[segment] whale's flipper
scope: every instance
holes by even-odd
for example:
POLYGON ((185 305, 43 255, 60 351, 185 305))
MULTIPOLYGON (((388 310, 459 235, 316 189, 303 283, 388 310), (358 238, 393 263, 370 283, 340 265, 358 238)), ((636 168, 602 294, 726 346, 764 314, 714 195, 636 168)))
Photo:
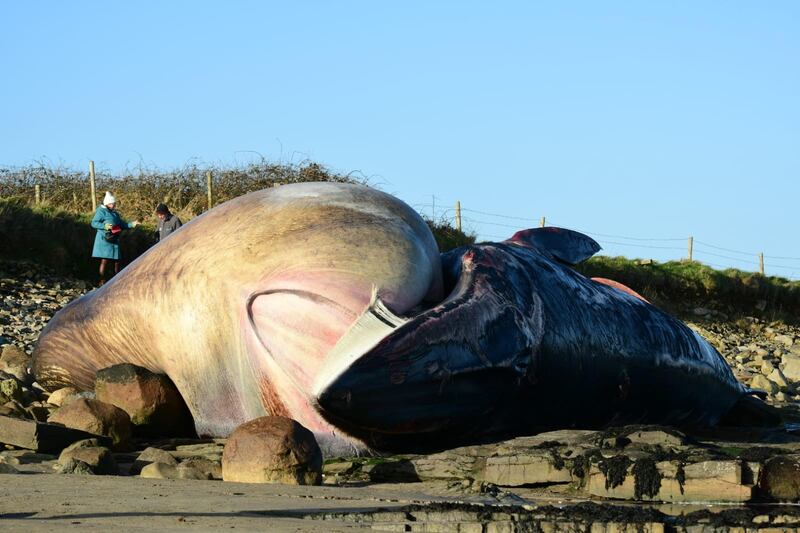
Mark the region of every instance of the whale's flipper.
POLYGON ((572 266, 590 258, 602 248, 595 240, 588 236, 572 230, 555 227, 545 227, 521 230, 514 234, 508 241, 523 245, 532 247, 562 263, 572 266))
MULTIPOLYGON (((782 425, 783 421, 778 409, 749 394, 744 394, 739 400, 720 421, 720 425, 724 426, 743 427, 777 427, 782 425)), ((750 390, 751 394, 757 391, 750 390)))

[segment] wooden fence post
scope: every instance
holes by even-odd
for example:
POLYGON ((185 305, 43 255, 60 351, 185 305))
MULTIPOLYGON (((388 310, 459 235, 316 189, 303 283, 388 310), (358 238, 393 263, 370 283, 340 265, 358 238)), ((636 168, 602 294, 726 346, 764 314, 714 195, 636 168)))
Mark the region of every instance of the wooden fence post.
POLYGON ((461 206, 460 201, 457 201, 456 204, 455 209, 455 213, 456 229, 460 232, 462 231, 462 227, 461 206))
POLYGON ((90 188, 91 198, 92 210, 95 211, 97 207, 96 194, 95 169, 93 160, 89 160, 89 168, 90 188))
POLYGON ((35 184, 35 202, 37 206, 41 203, 41 189, 40 184, 35 184))
POLYGON ((759 255, 759 262, 760 274, 763 276, 765 274, 764 263, 764 255, 762 251, 759 255))
POLYGON ((540 222, 540 227, 545 227, 546 220, 544 216, 542 216, 540 222))
POLYGON ((207 182, 207 194, 208 210, 212 209, 212 173, 209 169, 206 174, 207 182))
POLYGON ((688 239, 688 261, 691 262, 693 261, 693 238, 691 235, 688 239))

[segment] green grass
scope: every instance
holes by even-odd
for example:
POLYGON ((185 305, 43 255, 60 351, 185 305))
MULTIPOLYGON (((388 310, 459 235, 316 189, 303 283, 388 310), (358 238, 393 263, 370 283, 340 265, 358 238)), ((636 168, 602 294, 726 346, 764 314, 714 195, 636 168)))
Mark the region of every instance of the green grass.
POLYGON ((590 277, 601 277, 613 279, 630 287, 655 304, 673 311, 681 311, 676 307, 693 303, 712 308, 730 315, 743 314, 793 322, 800 320, 800 281, 791 281, 787 279, 734 269, 717 270, 697 262, 679 261, 645 263, 621 257, 601 257, 593 258, 577 267, 578 271, 590 277))
POLYGON ((438 247, 441 252, 445 252, 465 245, 472 244, 476 241, 476 236, 471 234, 467 234, 453 227, 445 221, 433 221, 425 217, 423 217, 434 235, 438 247))
MULTIPOLYGON (((14 198, 0 200, 0 259, 27 260, 49 267, 57 272, 96 282, 97 276, 98 260, 90 258, 96 232, 90 225, 92 214, 85 213, 81 214, 67 212, 50 207, 34 208, 27 207, 24 202, 14 198)), ((148 227, 143 225, 133 230, 124 232, 121 238, 123 257, 122 264, 126 264, 146 251, 155 241, 153 226, 148 227)))

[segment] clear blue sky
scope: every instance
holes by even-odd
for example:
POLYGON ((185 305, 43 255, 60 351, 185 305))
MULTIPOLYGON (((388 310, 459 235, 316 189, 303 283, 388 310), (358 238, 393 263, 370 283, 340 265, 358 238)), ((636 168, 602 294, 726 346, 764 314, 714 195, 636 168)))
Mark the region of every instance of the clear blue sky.
POLYGON ((800 2, 530 2, 508 3, 464 2, 5 2, 0 5, 0 166, 23 166, 41 158, 83 169, 90 158, 109 171, 143 163, 169 169, 194 160, 218 164, 248 163, 256 151, 274 162, 313 159, 341 172, 360 170, 376 184, 428 213, 434 196, 437 216, 460 199, 464 208, 514 217, 530 217, 531 222, 464 211, 465 225, 486 239, 509 237, 515 226, 535 226, 543 214, 550 223, 597 233, 606 253, 662 259, 685 256, 685 237, 696 236, 695 257, 713 264, 754 269, 758 251, 767 254, 767 272, 800 278, 800 178, 800 2), (675 241, 635 241, 621 237, 682 239, 675 241), (743 255, 706 246, 702 243, 754 254, 743 255), (740 260, 702 254, 702 250, 740 260))

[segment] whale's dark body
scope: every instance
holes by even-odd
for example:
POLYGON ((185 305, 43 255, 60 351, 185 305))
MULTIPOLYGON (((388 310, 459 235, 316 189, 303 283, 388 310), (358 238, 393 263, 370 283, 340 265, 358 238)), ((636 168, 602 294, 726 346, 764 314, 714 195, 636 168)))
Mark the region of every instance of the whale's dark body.
POLYGON ((499 436, 530 434, 540 430, 569 427, 591 428, 624 423, 649 423, 694 426, 715 425, 744 399, 759 403, 735 378, 723 358, 710 344, 684 324, 638 297, 584 277, 569 266, 595 253, 600 247, 588 237, 566 230, 549 228, 523 231, 503 243, 468 246, 442 255, 446 284, 453 289, 444 302, 404 322, 346 370, 321 393, 318 401, 324 418, 375 447, 395 449, 437 448, 499 436))

